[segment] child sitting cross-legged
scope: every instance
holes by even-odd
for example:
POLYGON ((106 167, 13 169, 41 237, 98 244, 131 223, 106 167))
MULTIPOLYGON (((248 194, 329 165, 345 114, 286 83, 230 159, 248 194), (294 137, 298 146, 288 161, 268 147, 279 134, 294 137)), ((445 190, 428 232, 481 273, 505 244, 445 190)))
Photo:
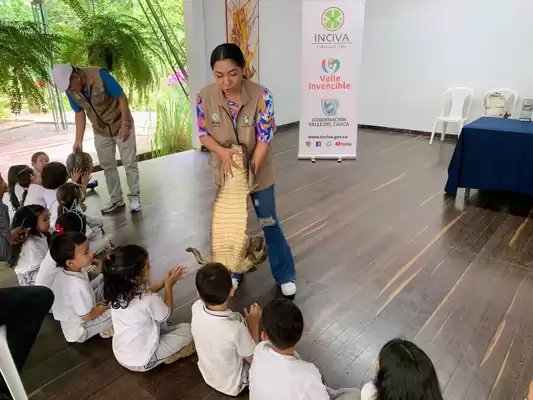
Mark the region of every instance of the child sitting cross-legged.
POLYGON ((36 276, 45 257, 48 251, 48 241, 50 225, 50 214, 47 209, 36 204, 22 207, 15 213, 12 223, 12 229, 20 228, 28 233, 28 237, 22 244, 12 245, 12 256, 10 260, 10 265, 14 268, 18 281, 21 286, 32 286, 35 282, 36 276))
MULTIPOLYGON (((59 217, 65 213, 73 212, 81 216, 86 222, 85 233, 89 241, 90 248, 93 253, 97 255, 110 250, 111 244, 108 238, 103 235, 103 220, 90 217, 84 214, 83 207, 83 202, 85 197, 84 192, 84 185, 81 186, 73 182, 66 182, 58 188, 56 195, 58 205, 57 210, 57 214, 59 217)), ((88 173, 82 176, 85 185, 88 173)))
POLYGON ((135 244, 115 248, 104 262, 104 291, 106 300, 112 304, 111 314, 115 332, 113 340, 113 352, 118 362, 128 370, 141 372, 148 371, 163 363, 169 364, 194 353, 195 349, 192 339, 190 324, 186 323, 174 325, 167 322, 173 310, 173 287, 186 271, 186 267, 177 267, 170 270, 161 282, 149 284, 150 261, 146 250, 135 244), (164 300, 156 293, 164 289, 164 300))
POLYGON ((234 294, 231 274, 225 266, 219 263, 209 263, 202 267, 196 274, 196 285, 198 293, 201 299, 196 301, 192 307, 192 333, 198 355, 198 365, 205 382, 218 391, 230 396, 235 396, 248 386, 248 377, 249 365, 253 360, 254 349, 259 337, 259 321, 261 310, 257 304, 252 305, 249 312, 245 310, 246 319, 239 313, 231 311, 228 307, 228 302, 234 294))
MULTIPOLYGON (((76 212, 67 212, 60 215, 57 220, 54 228, 55 232, 52 240, 56 235, 69 232, 79 232, 84 233, 86 230, 86 222, 84 216, 79 214, 76 212)), ((61 272, 56 263, 52 258, 50 251, 49 250, 42 262, 35 278, 35 285, 41 286, 45 286, 53 290, 53 285, 56 275, 61 272)), ((91 286, 93 289, 101 292, 103 289, 98 287, 103 285, 100 262, 101 261, 93 259, 92 264, 83 270, 89 273, 88 274, 91 281, 91 286)))
POLYGON ((254 354, 254 360, 250 370, 250 400, 328 400, 332 399, 343 400, 359 400, 360 394, 359 389, 344 389, 337 391, 327 388, 318 369, 314 364, 303 361, 296 351, 295 347, 303 334, 304 324, 303 315, 297 306, 288 299, 278 299, 270 302, 264 307, 261 318, 261 327, 263 331, 261 335, 262 342, 257 345, 254 354))
POLYGON ((113 334, 111 315, 107 305, 103 300, 103 288, 100 284, 93 289, 88 274, 85 270, 94 262, 93 255, 90 251, 86 236, 80 232, 59 233, 53 238, 50 249, 51 256, 61 271, 56 274, 52 287, 55 297, 52 309, 54 318, 60 322, 63 333, 68 342, 83 342, 99 333, 102 338, 110 338, 113 334))

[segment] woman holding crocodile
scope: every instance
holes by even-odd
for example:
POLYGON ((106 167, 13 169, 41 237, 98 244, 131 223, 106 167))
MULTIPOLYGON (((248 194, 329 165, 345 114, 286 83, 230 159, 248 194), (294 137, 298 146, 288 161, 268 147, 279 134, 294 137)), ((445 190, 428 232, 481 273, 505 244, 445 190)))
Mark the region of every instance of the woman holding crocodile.
MULTIPOLYGON (((232 167, 237 167, 232 158, 236 151, 227 147, 233 144, 241 144, 245 147, 251 173, 255 176, 254 185, 250 196, 257 216, 261 224, 269 251, 269 260, 272 274, 285 296, 292 296, 296 292, 294 260, 290 248, 279 223, 276 213, 274 187, 274 168, 270 143, 276 129, 272 95, 269 90, 248 80, 244 75, 245 61, 242 51, 237 45, 226 43, 215 48, 211 55, 210 63, 216 82, 203 88, 197 98, 197 112, 200 141, 210 152, 215 184, 220 187, 226 177, 232 176, 232 167)), ((237 287, 242 275, 233 274, 234 287, 237 287)))

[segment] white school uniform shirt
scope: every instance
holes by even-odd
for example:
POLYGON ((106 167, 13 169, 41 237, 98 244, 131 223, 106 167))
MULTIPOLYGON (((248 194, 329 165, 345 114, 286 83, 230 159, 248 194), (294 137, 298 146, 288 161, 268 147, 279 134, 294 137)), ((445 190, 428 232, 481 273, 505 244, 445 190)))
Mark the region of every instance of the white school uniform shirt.
POLYGON ((48 251, 48 244, 46 236, 42 235, 36 235, 30 234, 23 244, 14 270, 18 277, 38 270, 48 251))
POLYGON ((160 338, 160 324, 165 321, 170 317, 171 311, 159 295, 147 291, 137 295, 130 302, 126 308, 111 308, 111 316, 115 333, 112 342, 114 355, 119 363, 126 366, 135 367, 141 367, 149 363, 158 346, 160 338))
POLYGON ((58 219, 58 208, 57 193, 57 189, 44 189, 44 196, 45 206, 50 213, 50 227, 55 228, 57 217, 58 219))
POLYGON ((206 383, 218 391, 231 396, 237 396, 247 384, 243 382, 243 374, 245 359, 253 356, 255 344, 245 323, 244 317, 240 314, 230 310, 218 312, 209 310, 202 300, 197 300, 192 307, 192 314, 191 329, 199 360, 198 366, 206 383))
POLYGON ((24 189, 22 186, 17 183, 16 183, 14 187, 14 191, 15 195, 19 202, 19 204, 22 200, 23 195, 24 191, 24 189))
MULTIPOLYGON (((25 201, 24 202, 24 206, 33 205, 40 205, 46 208, 46 202, 44 197, 45 195, 45 190, 43 186, 34 184, 30 184, 25 201)), ((21 199, 22 201, 22 196, 21 199)))
POLYGON ((93 290, 92 290, 87 273, 69 271, 62 268, 56 276, 52 288, 55 298, 52 308, 54 318, 61 323, 62 330, 65 337, 68 342, 76 342, 84 334, 85 330, 84 322, 82 317, 90 313, 92 309, 96 304, 93 290))
POLYGON ((375 400, 377 397, 377 390, 373 382, 369 382, 365 384, 361 390, 361 400, 375 400))
POLYGON ((318 369, 314 364, 303 361, 297 353, 293 356, 282 355, 276 352, 272 347, 271 343, 267 341, 263 341, 256 346, 254 354, 254 360, 250 369, 250 373, 249 377, 250 381, 250 400, 329 400, 330 398, 325 385, 323 384, 321 375, 318 369))
POLYGON ((35 279, 35 285, 40 286, 45 286, 49 288, 49 289, 53 289, 53 284, 57 273, 61 271, 61 268, 58 268, 56 263, 51 256, 50 251, 48 251, 45 257, 41 263, 35 279))

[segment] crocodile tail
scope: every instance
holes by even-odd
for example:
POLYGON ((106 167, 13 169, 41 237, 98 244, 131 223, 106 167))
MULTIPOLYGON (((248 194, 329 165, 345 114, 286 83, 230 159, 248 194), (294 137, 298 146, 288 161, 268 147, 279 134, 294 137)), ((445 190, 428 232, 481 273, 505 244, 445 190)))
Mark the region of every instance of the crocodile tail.
POLYGON ((195 248, 192 248, 190 247, 185 250, 188 252, 193 253, 193 254, 196 258, 199 264, 202 265, 206 264, 206 260, 202 257, 201 253, 195 248))

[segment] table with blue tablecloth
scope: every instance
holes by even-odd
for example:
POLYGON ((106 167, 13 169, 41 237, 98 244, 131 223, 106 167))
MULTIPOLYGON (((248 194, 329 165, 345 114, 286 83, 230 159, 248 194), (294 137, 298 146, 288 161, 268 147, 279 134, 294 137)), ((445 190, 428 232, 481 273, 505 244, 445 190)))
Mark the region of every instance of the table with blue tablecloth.
POLYGON ((488 190, 504 190, 533 196, 533 122, 522 122, 517 120, 483 117, 464 127, 458 141, 448 169, 448 180, 445 187, 445 192, 455 197, 458 188, 488 190))

